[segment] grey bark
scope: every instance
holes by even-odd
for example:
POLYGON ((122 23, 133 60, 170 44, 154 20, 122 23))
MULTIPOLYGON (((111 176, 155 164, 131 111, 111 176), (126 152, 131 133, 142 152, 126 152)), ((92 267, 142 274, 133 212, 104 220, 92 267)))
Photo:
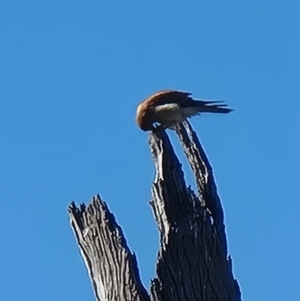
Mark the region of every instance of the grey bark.
POLYGON ((152 201, 150 202, 160 234, 160 248, 158 254, 156 270, 157 277, 151 281, 149 294, 142 284, 139 275, 136 257, 129 249, 121 229, 104 201, 98 196, 94 197, 90 205, 77 208, 74 202, 69 206, 69 214, 72 227, 83 258, 89 272, 97 300, 105 301, 120 300, 183 301, 241 301, 241 295, 238 283, 233 275, 231 259, 228 254, 223 212, 220 200, 218 196, 211 166, 196 134, 188 122, 184 122, 176 131, 192 169, 196 180, 198 193, 186 186, 181 165, 166 133, 150 134, 149 142, 156 172, 155 180, 152 185, 152 201))

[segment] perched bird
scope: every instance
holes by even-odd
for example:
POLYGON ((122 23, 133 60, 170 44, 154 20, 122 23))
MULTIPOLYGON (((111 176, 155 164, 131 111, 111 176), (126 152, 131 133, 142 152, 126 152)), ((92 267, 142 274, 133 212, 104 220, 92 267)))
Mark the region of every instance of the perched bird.
POLYGON ((191 93, 172 90, 163 90, 153 94, 140 103, 137 108, 136 117, 136 121, 139 127, 144 131, 154 131, 158 128, 172 128, 186 119, 205 112, 212 113, 228 113, 232 111, 232 109, 228 108, 224 102, 216 101, 195 100, 191 97, 191 93), (155 127, 155 123, 159 123, 160 127, 155 127))

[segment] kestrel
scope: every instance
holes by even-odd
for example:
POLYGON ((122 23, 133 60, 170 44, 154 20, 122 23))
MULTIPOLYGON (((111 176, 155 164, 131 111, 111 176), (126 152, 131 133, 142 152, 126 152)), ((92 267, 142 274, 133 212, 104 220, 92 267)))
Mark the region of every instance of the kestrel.
POLYGON ((204 113, 228 113, 232 111, 232 109, 228 108, 224 102, 216 101, 195 100, 191 97, 191 93, 172 90, 163 90, 153 94, 140 103, 137 108, 136 117, 136 121, 141 130, 146 131, 155 131, 157 127, 155 127, 156 122, 160 124, 159 128, 171 128, 189 118, 204 113))

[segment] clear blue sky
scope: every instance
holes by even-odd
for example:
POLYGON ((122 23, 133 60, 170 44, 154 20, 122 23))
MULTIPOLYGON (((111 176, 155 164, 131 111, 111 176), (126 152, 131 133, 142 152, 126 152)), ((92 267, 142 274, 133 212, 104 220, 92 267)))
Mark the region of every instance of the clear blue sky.
MULTIPOLYGON (((165 88, 173 88, 192 92, 195 97, 224 100, 235 109, 234 113, 224 116, 207 115, 191 120, 212 163, 226 218, 226 229, 235 275, 241 286, 244 300, 266 301, 300 300, 299 223, 300 207, 299 183, 300 177, 299 146, 300 76, 299 1, 206 1, 196 5, 189 1, 153 3, 94 1, 0 1, 0 171, 1 183, 0 192, 1 212, 0 285, 1 299, 7 301, 94 300, 90 282, 68 221, 67 208, 70 201, 87 202, 98 192, 105 199, 123 228, 131 249, 137 253, 142 279, 147 288, 154 272, 158 242, 157 230, 148 201, 154 172, 147 142, 148 136, 136 127, 134 120, 136 104, 154 91, 165 88)), ((185 161, 186 180, 193 181, 185 161)), ((172 135, 176 149, 183 158, 175 136, 172 135)))

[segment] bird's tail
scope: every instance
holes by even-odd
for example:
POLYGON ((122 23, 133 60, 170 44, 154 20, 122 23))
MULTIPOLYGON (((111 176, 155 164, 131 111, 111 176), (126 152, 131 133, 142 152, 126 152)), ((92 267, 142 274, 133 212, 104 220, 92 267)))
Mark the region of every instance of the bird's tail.
POLYGON ((234 110, 232 109, 227 107, 226 103, 225 103, 221 101, 205 101, 195 100, 193 105, 199 114, 200 113, 204 112, 213 113, 229 113, 234 110))
POLYGON ((230 112, 234 110, 228 108, 226 104, 224 102, 220 101, 209 101, 197 100, 193 100, 189 102, 184 104, 184 106, 182 106, 182 111, 184 115, 188 118, 203 113, 220 113, 225 114, 230 112))

